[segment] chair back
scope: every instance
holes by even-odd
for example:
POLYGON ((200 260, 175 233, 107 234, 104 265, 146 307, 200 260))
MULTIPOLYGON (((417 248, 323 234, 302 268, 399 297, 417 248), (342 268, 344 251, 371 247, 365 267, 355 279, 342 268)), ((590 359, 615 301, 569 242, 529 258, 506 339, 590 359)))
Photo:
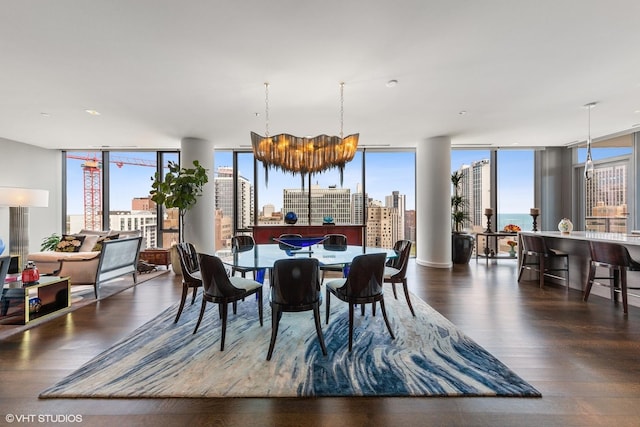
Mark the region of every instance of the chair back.
POLYGON ((525 251, 532 254, 547 254, 550 253, 542 236, 534 236, 523 234, 522 236, 524 248, 525 251))
POLYGON ((0 284, 4 284, 9 267, 11 259, 10 255, 6 255, 8 256, 0 257, 0 284))
POLYGON ((230 281, 223 263, 219 257, 206 254, 199 254, 200 269, 204 293, 209 296, 215 298, 227 298, 243 294, 244 290, 235 287, 230 281))
POLYGON ((411 240, 398 240, 394 246, 394 251, 399 255, 395 258, 389 259, 386 264, 387 266, 395 268, 400 271, 394 276, 401 277, 399 278, 405 277, 411 250, 412 244, 411 240))
POLYGON ((231 242, 232 252, 243 252, 248 251, 253 249, 255 245, 255 242, 253 237, 249 235, 237 235, 232 237, 231 242))
POLYGON ((591 260, 597 263, 622 267, 628 267, 632 265, 631 257, 627 248, 620 244, 595 241, 589 241, 590 246, 591 260))
POLYGON ((349 271, 347 279, 343 287, 345 295, 358 298, 378 295, 382 293, 383 280, 386 257, 386 253, 369 254, 359 255, 353 258, 349 271))
POLYGON ((201 280, 193 275, 200 270, 198 257, 197 253, 192 243, 184 242, 177 245, 177 249, 184 282, 191 286, 201 286, 201 280))
POLYGON ((347 248, 347 237, 343 234, 329 234, 325 235, 326 238, 323 242, 323 246, 325 250, 334 251, 345 251, 347 248))
POLYGON ((320 295, 319 266, 318 260, 314 258, 301 258, 297 259, 281 259, 275 262, 272 271, 272 285, 271 302, 285 306, 303 306, 313 304, 319 301, 320 295))
MULTIPOLYGON (((279 239, 299 238, 303 238, 301 234, 296 234, 293 233, 289 234, 280 234, 279 239)), ((283 250, 289 250, 296 247, 282 242, 279 242, 279 248, 283 250)))

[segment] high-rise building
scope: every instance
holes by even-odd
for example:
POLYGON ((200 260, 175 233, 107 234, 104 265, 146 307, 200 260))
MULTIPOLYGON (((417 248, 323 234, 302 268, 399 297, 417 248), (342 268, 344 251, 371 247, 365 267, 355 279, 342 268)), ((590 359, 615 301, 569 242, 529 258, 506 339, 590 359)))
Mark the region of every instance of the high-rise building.
POLYGON ((459 170, 463 176, 460 195, 466 200, 467 204, 466 209, 470 219, 464 223, 464 228, 474 228, 482 227, 484 220, 484 209, 490 207, 490 164, 488 159, 484 159, 479 161, 474 162, 470 165, 462 165, 459 170))
POLYGON ((358 183, 356 187, 356 191, 351 197, 351 220, 353 224, 362 224, 364 221, 364 213, 366 205, 367 195, 363 193, 362 189, 362 185, 358 183))
POLYGON ((391 248, 395 244, 393 229, 395 223, 397 226, 397 210, 394 208, 383 207, 378 202, 370 202, 367 208, 366 245, 369 246, 391 248))
POLYGON ((385 197, 385 207, 396 210, 391 213, 392 217, 392 238, 394 242, 398 240, 404 240, 405 236, 405 228, 404 224, 406 200, 406 196, 397 191, 392 191, 391 195, 385 197))
MULTIPOLYGON (((217 175, 214 179, 215 191, 215 206, 222 211, 222 217, 229 218, 233 218, 235 210, 233 192, 233 168, 227 166, 223 167, 219 167, 217 171, 217 175)), ((239 229, 246 229, 253 225, 253 186, 249 180, 241 176, 238 176, 238 186, 237 190, 238 208, 238 212, 236 212, 239 229)))
POLYGON ((350 189, 337 188, 336 186, 331 186, 327 188, 322 188, 317 185, 312 185, 310 189, 306 188, 288 189, 283 189, 283 212, 296 212, 300 224, 308 224, 309 204, 309 192, 310 190, 311 218, 311 225, 317 225, 322 224, 324 216, 331 216, 336 224, 351 224, 351 204, 350 189))

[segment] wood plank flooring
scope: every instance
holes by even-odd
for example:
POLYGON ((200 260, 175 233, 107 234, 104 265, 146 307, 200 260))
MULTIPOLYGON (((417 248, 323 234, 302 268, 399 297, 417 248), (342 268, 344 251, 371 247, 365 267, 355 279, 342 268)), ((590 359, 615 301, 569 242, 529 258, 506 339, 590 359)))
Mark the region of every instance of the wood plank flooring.
MULTIPOLYGON (((34 424, 13 422, 22 425, 43 425, 36 417, 79 415, 84 426, 190 425, 233 426, 425 426, 430 425, 499 426, 637 426, 640 422, 640 308, 630 306, 628 317, 609 300, 592 296, 587 304, 582 302, 580 292, 550 285, 540 290, 536 281, 516 282, 517 270, 515 261, 505 260, 476 263, 473 259, 470 264, 449 270, 423 267, 410 262, 409 281, 410 289, 543 393, 540 399, 500 398, 323 398, 299 399, 38 399, 39 392, 59 380, 178 300, 181 287, 179 278, 170 273, 0 342, 0 425, 8 424, 11 416, 33 416, 34 424)), ((393 297, 389 288, 387 298, 393 297)))

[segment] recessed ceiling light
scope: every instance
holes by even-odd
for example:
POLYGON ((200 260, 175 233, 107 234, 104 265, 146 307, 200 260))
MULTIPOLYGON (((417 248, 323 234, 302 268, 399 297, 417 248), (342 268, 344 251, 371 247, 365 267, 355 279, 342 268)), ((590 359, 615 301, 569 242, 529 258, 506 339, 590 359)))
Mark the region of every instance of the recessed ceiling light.
POLYGON ((387 87, 394 87, 398 84, 398 80, 392 79, 393 80, 389 80, 386 84, 387 87))
POLYGON ((640 114, 640 110, 635 110, 634 113, 639 114, 640 114))
POLYGON ((458 113, 458 114, 462 116, 462 115, 466 115, 467 113, 467 111, 465 110, 463 110, 458 113))
POLYGON ((40 115, 43 117, 50 117, 50 114, 45 112, 41 112, 40 115))
POLYGON ((89 114, 95 116, 99 116, 100 114, 99 112, 95 110, 87 109, 88 110, 84 110, 89 114))

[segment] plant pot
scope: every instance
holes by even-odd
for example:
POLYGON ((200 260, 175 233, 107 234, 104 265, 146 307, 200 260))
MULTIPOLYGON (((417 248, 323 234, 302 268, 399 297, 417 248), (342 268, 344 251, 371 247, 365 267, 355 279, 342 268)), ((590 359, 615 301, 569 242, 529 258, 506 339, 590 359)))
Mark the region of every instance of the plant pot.
POLYGON ((454 264, 464 264, 468 263, 471 258, 475 243, 475 239, 473 235, 465 233, 452 232, 452 260, 454 264))
POLYGON ((182 271, 181 267, 180 260, 177 248, 177 245, 172 245, 170 248, 170 254, 171 264, 173 272, 177 275, 182 275, 182 271))

